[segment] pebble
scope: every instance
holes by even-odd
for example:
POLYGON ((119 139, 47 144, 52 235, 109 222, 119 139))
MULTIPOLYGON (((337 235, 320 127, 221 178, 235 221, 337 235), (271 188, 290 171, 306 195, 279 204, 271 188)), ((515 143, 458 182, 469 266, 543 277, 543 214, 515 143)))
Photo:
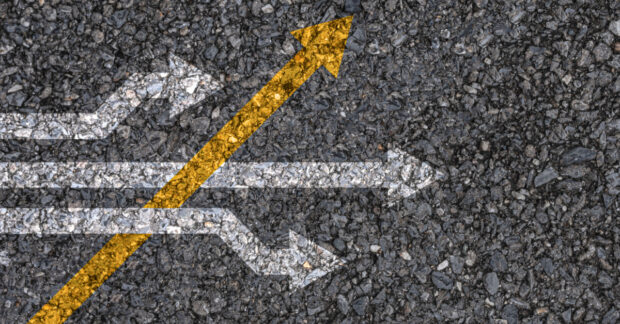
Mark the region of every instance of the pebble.
POLYGON ((272 5, 270 4, 265 4, 261 9, 263 13, 268 14, 273 13, 274 11, 274 9, 272 5))
POLYGON ((494 252, 489 261, 492 270, 496 272, 504 272, 508 269, 508 265, 505 256, 500 252, 494 252))
POLYGON ((444 261, 440 263, 437 267, 438 272, 443 270, 449 266, 449 262, 448 260, 444 260, 444 261))
POLYGON ((367 306, 369 301, 369 299, 366 295, 355 300, 351 305, 353 309, 357 315, 361 316, 365 315, 367 306))
POLYGON ((458 256, 450 256, 450 262, 451 268, 453 273, 457 274, 461 274, 463 269, 464 262, 463 258, 462 258, 458 256))
POLYGON ((560 314, 565 323, 571 323, 572 315, 572 310, 570 309, 568 309, 566 310, 560 314))
POLYGON ((399 254, 402 259, 406 261, 411 261, 412 259, 411 255, 406 251, 401 251, 400 254, 399 254))
POLYGON ((606 324, 612 324, 617 323, 620 318, 620 311, 619 311, 614 307, 613 307, 607 312, 606 312, 602 319, 601 323, 606 324))
POLYGON ((481 144, 481 150, 486 152, 490 150, 490 143, 487 141, 482 141, 481 144))
POLYGON ((612 53, 611 47, 603 43, 599 43, 594 49, 593 52, 595 56, 596 61, 598 62, 602 62, 606 61, 611 57, 612 53))
POLYGON ((568 165, 577 164, 585 162, 592 160, 596 158, 596 151, 587 148, 581 147, 577 147, 563 154, 561 160, 562 165, 568 165))
POLYGON ((394 47, 398 48, 407 40, 408 36, 407 34, 403 33, 396 33, 391 39, 391 43, 394 47))
POLYGON ((97 43, 100 43, 104 41, 105 35, 102 31, 98 30, 94 30, 92 33, 93 40, 97 43))
POLYGON ((348 300, 342 295, 338 295, 337 298, 337 302, 338 308, 342 314, 348 314, 350 307, 348 300))
POLYGON ((550 182, 551 181, 555 179, 559 176, 557 172, 551 167, 547 167, 547 168, 537 175, 534 179, 534 183, 535 187, 539 187, 550 182))
POLYGON ((361 7, 360 0, 345 0, 344 4, 344 8, 345 12, 350 13, 356 13, 360 12, 362 8, 361 7))
POLYGON ((453 280, 446 274, 442 272, 437 271, 433 271, 431 275, 431 279, 433 283, 437 288, 445 290, 449 290, 452 289, 453 285, 453 280))
POLYGON ((488 292, 492 295, 494 295, 498 292, 499 286, 499 280, 497 274, 494 272, 490 272, 485 275, 484 280, 485 287, 488 292))
POLYGON ((613 33, 615 35, 619 37, 620 37, 620 20, 615 20, 617 21, 612 21, 609 26, 609 31, 613 33))
POLYGON ((574 100, 571 102, 571 106, 574 110, 581 111, 585 111, 589 109, 589 104, 581 100, 574 100))
POLYGON ((8 103, 13 106, 20 107, 21 107, 26 100, 27 98, 24 92, 20 91, 12 93, 11 93, 6 96, 8 103))
POLYGON ((553 273, 555 269, 554 265, 551 259, 549 258, 542 258, 540 262, 540 264, 545 273, 549 276, 551 276, 553 273))
POLYGON ((202 300, 192 301, 192 309, 194 313, 200 316, 207 316, 209 313, 209 306, 207 301, 202 300))
POLYGON ((534 146, 530 144, 528 144, 525 148, 525 154, 528 158, 532 158, 536 157, 536 150, 534 146))
POLYGON ((476 262, 477 256, 475 252, 471 250, 467 252, 467 256, 465 260, 465 264, 470 267, 474 266, 475 262, 476 262))
POLYGON ((12 86, 7 90, 7 92, 8 94, 16 92, 22 90, 23 88, 20 84, 16 84, 12 86))
POLYGON ((6 266, 7 267, 10 265, 11 261, 8 255, 8 252, 6 251, 0 251, 0 265, 6 266))
POLYGON ((508 324, 518 324, 519 322, 519 312, 516 306, 511 304, 508 304, 503 307, 502 313, 502 317, 506 320, 508 324))

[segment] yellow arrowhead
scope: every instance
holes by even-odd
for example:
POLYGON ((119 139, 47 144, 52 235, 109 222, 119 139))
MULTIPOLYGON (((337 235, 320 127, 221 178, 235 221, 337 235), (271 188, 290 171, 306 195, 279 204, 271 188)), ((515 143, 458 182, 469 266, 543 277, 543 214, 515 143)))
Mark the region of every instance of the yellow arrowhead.
MULTIPOLYGON (((337 78, 353 16, 349 16, 291 32, 305 46, 283 68, 278 71, 268 83, 255 94, 219 132, 215 134, 185 166, 146 204, 143 208, 180 208, 184 203, 259 127, 322 65, 337 78)), ((111 275, 117 270, 130 255, 146 241, 150 234, 117 234, 45 305, 35 315, 29 323, 62 323, 111 275)))
POLYGON ((338 73, 352 21, 353 16, 346 17, 311 26, 290 32, 306 49, 312 52, 312 57, 318 61, 322 65, 332 74, 337 77, 338 73))

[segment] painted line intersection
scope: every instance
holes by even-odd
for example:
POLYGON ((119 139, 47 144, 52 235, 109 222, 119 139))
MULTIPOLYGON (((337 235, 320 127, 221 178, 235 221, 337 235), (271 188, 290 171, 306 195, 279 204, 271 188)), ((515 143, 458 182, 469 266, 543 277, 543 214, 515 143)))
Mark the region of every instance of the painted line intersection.
MULTIPOLYGON (((319 67, 323 66, 332 74, 337 77, 353 17, 349 16, 291 32, 301 43, 304 47, 215 135, 143 208, 178 208, 265 122, 319 67)), ((48 322, 56 323, 64 322, 75 310, 147 240, 150 234, 117 234, 45 305, 30 319, 31 323, 48 322)))

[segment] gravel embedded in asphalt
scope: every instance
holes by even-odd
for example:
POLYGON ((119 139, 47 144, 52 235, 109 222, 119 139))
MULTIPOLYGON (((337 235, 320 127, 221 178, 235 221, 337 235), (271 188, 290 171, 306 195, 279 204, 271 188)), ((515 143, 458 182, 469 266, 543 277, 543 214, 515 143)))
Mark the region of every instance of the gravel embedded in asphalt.
MULTIPOLYGON (((134 1, 89 2, 59 1, 7 1, 0 3, 0 113, 84 113, 93 112, 134 73, 166 72, 171 53, 212 75, 224 87, 171 119, 168 99, 151 98, 127 117, 109 137, 95 140, 54 140, 0 139, 0 162, 185 162, 302 47, 288 31, 352 14, 354 18, 338 80, 321 68, 231 157, 236 162, 335 162, 386 161, 388 149, 398 148, 427 163, 446 177, 389 207, 387 189, 200 189, 184 207, 229 208, 269 247, 286 247, 291 228, 347 261, 346 265, 302 289, 290 290, 287 276, 258 276, 217 236, 189 235, 153 235, 68 321, 73 322, 263 322, 268 321, 365 322, 617 322, 620 317, 620 198, 620 50, 620 4, 588 2, 398 1, 266 1, 197 3, 134 1), (438 268, 447 259, 450 266, 438 268)), ((102 235, 4 235, 0 235, 0 318, 9 323, 27 321, 111 236, 102 235)), ((0 189, 0 207, 140 207, 154 194, 152 189, 61 188, 39 189, 0 189)))

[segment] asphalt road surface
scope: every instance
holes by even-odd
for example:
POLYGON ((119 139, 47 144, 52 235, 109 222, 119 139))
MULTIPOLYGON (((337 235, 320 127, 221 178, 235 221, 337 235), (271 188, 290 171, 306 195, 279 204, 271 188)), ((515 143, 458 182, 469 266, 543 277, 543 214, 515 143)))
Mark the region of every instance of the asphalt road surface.
MULTIPOLYGON (((320 68, 232 157, 229 162, 386 162, 390 149, 398 149, 427 163, 439 176, 414 194, 389 204, 388 189, 351 187, 201 188, 182 206, 190 208, 227 208, 267 246, 274 249, 288 247, 291 229, 347 262, 304 287, 293 289, 286 275, 258 275, 218 235, 198 234, 154 235, 67 320, 72 323, 224 322, 453 323, 616 323, 620 318, 620 3, 616 1, 375 1, 159 1, 133 0, 92 2, 49 0, 0 2, 0 114, 93 114, 135 74, 171 73, 171 54, 213 78, 203 99, 174 115, 167 99, 156 85, 105 137, 86 139, 65 138, 35 139, 29 133, 17 138, 0 137, 0 162, 15 181, 0 188, 0 215, 6 222, 13 208, 140 208, 157 192, 157 188, 81 187, 26 187, 19 183, 47 181, 37 170, 17 171, 6 166, 11 162, 186 162, 302 47, 289 31, 351 15, 353 20, 338 78, 320 68)), ((34 228, 32 234, 0 234, 0 323, 26 323, 112 236, 87 234, 56 235, 40 234, 34 228)), ((105 128, 113 120, 99 116, 92 128, 105 128)), ((37 127, 38 120, 19 117, 20 126, 37 127)), ((119 173, 136 174, 129 163, 119 173)))

